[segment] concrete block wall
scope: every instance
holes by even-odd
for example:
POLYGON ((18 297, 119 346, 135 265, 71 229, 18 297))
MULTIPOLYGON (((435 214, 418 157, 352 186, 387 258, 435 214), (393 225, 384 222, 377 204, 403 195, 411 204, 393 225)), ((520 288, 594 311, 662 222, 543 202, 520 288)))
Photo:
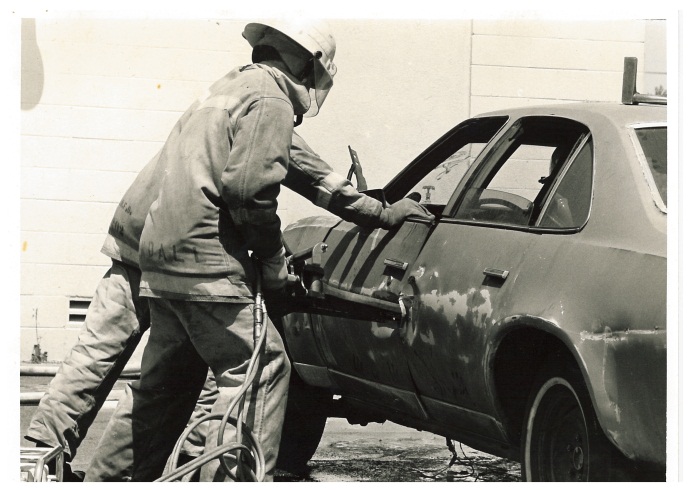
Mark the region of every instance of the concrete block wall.
POLYGON ((639 59, 640 89, 642 85, 646 22, 641 20, 609 21, 566 21, 550 22, 530 20, 490 20, 473 22, 472 84, 471 111, 473 115, 492 110, 515 106, 580 101, 607 101, 620 102, 624 57, 631 56, 639 59))
MULTIPOLYGON (((70 300, 89 300, 110 262, 99 251, 114 208, 140 168, 156 153, 182 111, 216 79, 249 60, 250 48, 240 35, 245 22, 239 19, 183 20, 147 19, 99 19, 78 17, 24 19, 22 29, 21 171, 20 360, 29 360, 37 337, 50 362, 60 361, 77 337, 80 321, 69 321, 70 300)), ((467 117, 501 107, 574 100, 619 100, 623 56, 638 56, 642 72, 647 39, 661 39, 661 29, 650 29, 645 21, 565 22, 514 20, 359 20, 336 19, 332 23, 338 43, 336 84, 317 118, 307 118, 297 131, 342 175, 350 165, 347 144, 358 151, 370 187, 381 187, 408 162, 448 129, 467 117)), ((279 211, 283 225, 320 211, 302 198, 282 190, 279 211)), ((654 58, 651 65, 661 79, 662 61, 654 58)))

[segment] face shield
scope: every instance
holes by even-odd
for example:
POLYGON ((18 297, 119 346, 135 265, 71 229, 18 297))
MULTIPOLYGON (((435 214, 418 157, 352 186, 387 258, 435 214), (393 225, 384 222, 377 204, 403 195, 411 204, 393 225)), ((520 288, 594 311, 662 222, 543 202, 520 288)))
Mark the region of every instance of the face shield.
POLYGON ((329 59, 324 65, 322 61, 317 55, 323 54, 318 51, 312 62, 313 70, 313 82, 310 91, 311 107, 305 115, 305 117, 313 117, 317 115, 329 92, 333 85, 333 79, 337 70, 336 65, 329 59))

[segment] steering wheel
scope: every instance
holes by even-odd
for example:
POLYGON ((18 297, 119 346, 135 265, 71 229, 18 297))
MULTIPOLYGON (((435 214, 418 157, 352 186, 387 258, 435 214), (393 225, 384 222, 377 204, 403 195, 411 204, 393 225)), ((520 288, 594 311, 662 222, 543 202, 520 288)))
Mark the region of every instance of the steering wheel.
POLYGON ((518 204, 509 200, 495 197, 486 198, 480 199, 478 203, 480 208, 489 207, 501 207, 505 208, 510 211, 520 213, 524 213, 528 212, 532 203, 521 198, 522 203, 518 204))

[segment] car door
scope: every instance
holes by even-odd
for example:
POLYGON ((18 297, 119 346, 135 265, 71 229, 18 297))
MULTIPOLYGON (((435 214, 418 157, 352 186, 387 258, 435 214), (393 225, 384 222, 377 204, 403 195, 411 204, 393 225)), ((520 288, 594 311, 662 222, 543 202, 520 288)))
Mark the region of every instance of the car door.
MULTIPOLYGON (((366 229, 344 221, 334 227, 325 240, 328 246, 323 258, 325 296, 337 314, 312 316, 314 332, 334 382, 345 395, 352 395, 380 406, 422 418, 427 416, 417 398, 404 352, 399 328, 401 315, 399 294, 411 273, 416 258, 434 226, 433 220, 409 219, 396 230, 366 229)), ((467 171, 479 152, 507 120, 503 117, 470 120, 456 127, 428 149, 386 187, 385 194, 390 203, 407 194, 420 201, 438 217, 442 212, 461 178, 467 171)))
POLYGON ((587 218, 591 189, 591 142, 587 128, 573 121, 549 116, 535 116, 521 119, 512 123, 464 181, 420 252, 401 295, 406 314, 403 319, 405 356, 422 404, 433 419, 465 431, 506 442, 506 435, 495 415, 487 355, 492 346, 490 332, 515 306, 518 274, 537 260, 531 254, 545 230, 555 232, 580 226, 587 218), (560 185, 575 173, 571 169, 587 169, 582 177, 574 177, 573 186, 560 185), (559 190, 567 189, 567 199, 559 190))

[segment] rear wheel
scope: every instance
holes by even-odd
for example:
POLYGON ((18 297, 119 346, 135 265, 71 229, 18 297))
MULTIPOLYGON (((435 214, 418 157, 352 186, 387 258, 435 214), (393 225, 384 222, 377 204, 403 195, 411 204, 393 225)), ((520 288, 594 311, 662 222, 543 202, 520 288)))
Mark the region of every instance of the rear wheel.
POLYGON ((591 401, 579 372, 569 365, 561 365, 549 364, 541 373, 534 384, 526 409, 522 434, 522 476, 527 481, 608 481, 612 464, 610 457, 613 448, 603 433, 596 418, 591 401))

